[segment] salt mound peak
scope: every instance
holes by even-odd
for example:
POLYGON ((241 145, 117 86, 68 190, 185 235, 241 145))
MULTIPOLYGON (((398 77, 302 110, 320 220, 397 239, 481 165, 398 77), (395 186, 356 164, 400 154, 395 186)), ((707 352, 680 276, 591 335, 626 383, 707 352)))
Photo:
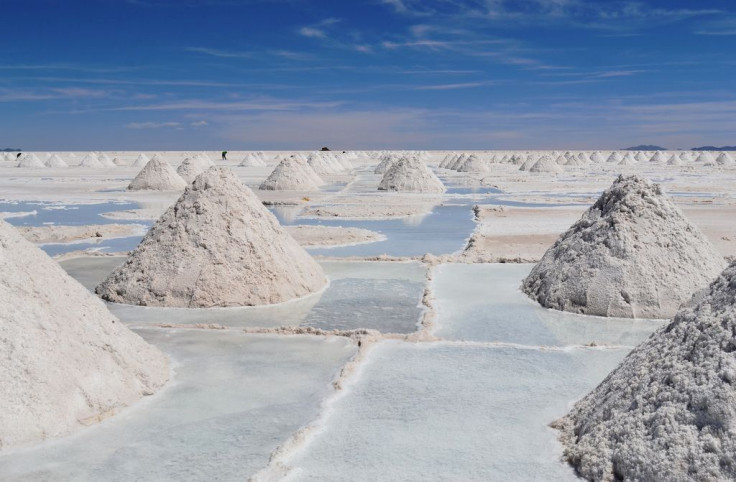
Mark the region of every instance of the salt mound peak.
POLYGON ((87 153, 80 162, 79 167, 96 168, 100 168, 104 167, 97 157, 94 153, 87 153))
POLYGON ((597 152, 592 153, 590 157, 590 160, 594 163, 603 163, 606 161, 600 151, 595 151, 597 152))
POLYGON ((650 161, 651 163, 662 164, 664 164, 667 160, 666 155, 661 151, 657 151, 651 156, 650 161))
POLYGON ((471 154, 467 159, 457 170, 459 172, 465 172, 476 173, 489 172, 492 170, 489 162, 482 159, 474 154, 471 154))
POLYGON ((629 354, 621 363, 597 388, 576 404, 569 414, 553 425, 560 429, 566 457, 582 477, 593 480, 736 480, 736 465, 732 462, 736 447, 736 387, 736 360, 734 356, 734 334, 736 330, 736 261, 724 271, 695 299, 680 310, 669 324, 659 329, 629 354))
POLYGON ((101 152, 97 154, 97 156, 98 160, 102 166, 103 167, 107 168, 116 167, 116 165, 113 161, 106 153, 102 152, 101 152))
POLYGON ((333 158, 319 154, 321 153, 311 153, 306 161, 312 169, 319 175, 326 175, 337 174, 341 172, 345 169, 343 165, 333 158))
POLYGON ((65 168, 69 165, 57 154, 52 154, 44 163, 46 167, 53 168, 65 168))
POLYGON ((26 153, 21 156, 17 167, 22 168, 46 168, 45 164, 41 161, 35 153, 26 153))
POLYGON ((728 152, 722 151, 715 160, 715 162, 719 165, 733 165, 735 162, 728 152))
POLYGON ((560 167, 551 157, 547 155, 543 155, 529 168, 529 172, 536 173, 559 173, 563 172, 563 168, 560 167))
POLYGON ((127 190, 143 190, 174 191, 184 189, 187 184, 168 163, 155 155, 136 176, 128 186, 127 190))
POLYGON ((188 184, 194 181, 197 176, 211 167, 211 163, 207 163, 203 158, 194 156, 196 157, 189 157, 185 158, 176 170, 176 173, 188 184))
POLYGON ((444 193, 445 187, 436 175, 421 161, 415 157, 411 156, 402 158, 391 166, 384 174, 378 186, 378 190, 405 192, 436 193, 444 193))
POLYGON ((140 305, 201 308, 206 307, 260 305, 283 302, 318 291, 327 283, 322 269, 300 245, 287 233, 251 190, 244 186, 234 173, 226 168, 212 167, 195 179, 173 206, 162 215, 123 265, 114 271, 95 291, 107 301, 140 305))
POLYGON ((258 188, 262 190, 278 190, 301 191, 318 191, 320 186, 325 183, 306 162, 294 157, 289 157, 283 159, 274 169, 268 177, 258 188))
POLYGON ((703 151, 695 158, 694 162, 697 163, 708 164, 713 163, 716 161, 715 160, 711 154, 707 151, 703 151))
POLYGON ((154 393, 167 381, 169 374, 167 361, 163 354, 131 331, 108 311, 104 303, 73 279, 41 250, 26 240, 10 224, 0 221, 0 307, 0 351, 3 355, 0 382, 0 448, 19 446, 67 434, 115 413, 144 396, 154 393))
POLYGON ((662 191, 659 185, 635 176, 619 176, 614 182, 568 231, 561 235, 523 282, 522 290, 545 307, 572 312, 603 316, 653 318, 668 318, 697 290, 702 288, 721 271, 724 261, 704 234, 688 221, 682 213, 662 191))
POLYGON ((252 153, 248 153, 244 158, 238 166, 241 167, 265 167, 266 163, 259 157, 252 153))
POLYGON ((393 154, 386 154, 382 157, 380 162, 374 170, 374 174, 383 174, 395 163, 402 158, 401 157, 393 154))
POLYGON ((145 166, 150 160, 144 153, 140 153, 134 162, 133 161, 132 167, 137 167, 141 168, 145 166))

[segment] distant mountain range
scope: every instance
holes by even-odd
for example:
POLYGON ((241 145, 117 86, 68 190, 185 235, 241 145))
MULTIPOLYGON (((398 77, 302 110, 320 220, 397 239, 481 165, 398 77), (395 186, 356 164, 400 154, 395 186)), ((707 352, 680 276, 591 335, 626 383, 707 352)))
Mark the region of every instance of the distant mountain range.
MULTIPOLYGON (((736 146, 725 146, 721 147, 709 146, 704 146, 700 147, 694 147, 689 150, 696 151, 736 151, 736 146)), ((664 150, 668 150, 667 148, 659 146, 653 145, 641 145, 637 146, 621 149, 627 151, 647 151, 664 150)))
POLYGON ((664 150, 668 150, 664 147, 653 145, 637 145, 639 146, 630 147, 622 149, 622 150, 629 151, 647 151, 664 150))
POLYGON ((3 148, 5 149, 1 149, 0 152, 20 152, 21 150, 22 149, 7 148, 3 148))
POLYGON ((708 146, 705 146, 701 147, 695 147, 690 150, 697 151, 736 151, 736 146, 726 146, 720 147, 708 146))

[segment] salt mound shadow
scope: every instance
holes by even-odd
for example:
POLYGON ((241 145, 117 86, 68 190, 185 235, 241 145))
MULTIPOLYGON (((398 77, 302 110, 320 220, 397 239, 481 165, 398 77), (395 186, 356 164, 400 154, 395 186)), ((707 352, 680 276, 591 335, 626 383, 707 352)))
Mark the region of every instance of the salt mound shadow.
POLYGON ((584 314, 615 317, 668 318, 697 290, 701 289, 720 272, 724 264, 723 258, 699 229, 688 222, 684 215, 662 191, 660 186, 635 176, 619 176, 613 184, 577 222, 555 242, 523 282, 522 290, 545 307, 584 314))
POLYGON ((699 303, 695 300, 679 312, 670 324, 661 328, 631 352, 613 372, 592 392, 576 404, 569 414, 552 425, 562 431, 561 438, 565 446, 565 456, 582 477, 593 480, 736 480, 736 390, 733 385, 736 380, 736 339, 736 263, 732 263, 700 296, 699 303))
POLYGON ((276 219, 230 170, 213 167, 196 178, 174 205, 164 213, 125 262, 96 288, 96 292, 108 301, 138 305, 194 308, 260 305, 282 302, 320 290, 327 283, 322 269, 300 245, 281 227, 276 219))
POLYGON ((158 390, 169 378, 168 361, 163 354, 127 328, 112 315, 101 301, 73 279, 41 250, 27 241, 9 224, 0 221, 0 307, 0 356, 3 360, 0 369, 0 449, 25 444, 64 435, 114 414, 122 408, 158 390))

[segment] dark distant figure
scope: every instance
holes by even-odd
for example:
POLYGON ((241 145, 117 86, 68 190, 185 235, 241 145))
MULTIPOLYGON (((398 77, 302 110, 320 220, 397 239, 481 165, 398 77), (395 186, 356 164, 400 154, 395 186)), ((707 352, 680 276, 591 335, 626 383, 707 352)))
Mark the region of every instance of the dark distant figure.
POLYGON ((222 151, 222 160, 227 160, 226 155, 227 155, 227 151, 222 151))
POLYGON ((17 160, 20 156, 21 158, 22 153, 19 152, 16 156, 16 158, 17 160))
POLYGON ((322 146, 321 151, 329 151, 331 150, 327 147, 323 147, 322 146))

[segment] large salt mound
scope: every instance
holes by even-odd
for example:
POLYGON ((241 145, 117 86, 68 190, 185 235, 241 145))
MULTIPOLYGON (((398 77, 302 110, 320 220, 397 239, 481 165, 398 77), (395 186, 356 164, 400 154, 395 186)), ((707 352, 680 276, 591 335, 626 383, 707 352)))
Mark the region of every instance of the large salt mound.
POLYGON ((342 164, 335 160, 317 153, 311 153, 306 161, 312 169, 319 175, 327 175, 336 174, 341 172, 345 169, 342 164))
POLYGON ((394 164, 401 158, 397 156, 392 154, 387 154, 383 156, 381 161, 374 170, 374 174, 383 174, 394 164))
POLYGON ((141 305, 199 308, 203 307, 261 305, 282 302, 320 290, 327 283, 322 269, 300 245, 288 234, 254 194, 230 170, 214 167, 196 178, 174 205, 163 214, 122 266, 115 270, 96 290, 107 301, 141 305))
POLYGON ((565 456, 582 476, 590 480, 628 480, 715 481, 736 479, 736 358, 734 354, 736 347, 736 263, 732 263, 707 289, 679 311, 672 322, 661 328, 631 352, 613 372, 592 392, 576 404, 568 415, 554 424, 562 433, 562 441, 566 447, 565 456))
POLYGON ((42 161, 33 153, 28 153, 21 156, 17 167, 22 168, 44 168, 46 167, 42 161))
POLYGON ((544 155, 529 168, 529 172, 536 173, 559 173, 563 172, 563 168, 561 168, 550 156, 544 155))
POLYGON ((194 156, 196 157, 186 157, 184 160, 176 170, 176 173, 188 184, 194 181, 197 176, 211 167, 212 167, 212 163, 200 157, 194 156))
POLYGON ((266 163, 262 159, 255 155, 249 152, 244 158, 238 166, 241 167, 265 167, 266 163))
POLYGON ((262 190, 312 191, 318 191, 320 186, 325 183, 306 162, 293 157, 284 158, 278 165, 277 165, 269 176, 258 188, 262 190))
POLYGON ((414 156, 402 158, 391 166, 383 176, 378 186, 378 190, 405 192, 440 193, 445 192, 445 186, 433 172, 427 168, 425 164, 414 156))
POLYGON ((492 169, 489 162, 479 157, 472 153, 462 165, 458 167, 457 171, 460 172, 479 173, 483 173, 492 171, 492 169))
POLYGON ((10 224, 0 221, 0 319, 0 433, 0 448, 22 445, 64 435, 111 415, 145 395, 152 394, 167 381, 169 373, 166 359, 160 352, 128 329, 109 312, 103 302, 74 280, 42 251, 27 241, 10 224))
POLYGON ((689 223, 682 213, 661 190, 660 186, 635 176, 619 177, 613 184, 582 217, 548 250, 523 283, 522 290, 547 308, 602 316, 656 318, 670 318, 681 304, 715 277, 723 267, 723 259, 699 229, 689 223))
POLYGON ((155 155, 136 176, 128 186, 127 190, 145 190, 174 191, 184 189, 187 184, 168 163, 155 155))
POLYGON ((51 168, 65 168, 69 166, 61 157, 56 154, 52 154, 44 163, 45 166, 51 168))

